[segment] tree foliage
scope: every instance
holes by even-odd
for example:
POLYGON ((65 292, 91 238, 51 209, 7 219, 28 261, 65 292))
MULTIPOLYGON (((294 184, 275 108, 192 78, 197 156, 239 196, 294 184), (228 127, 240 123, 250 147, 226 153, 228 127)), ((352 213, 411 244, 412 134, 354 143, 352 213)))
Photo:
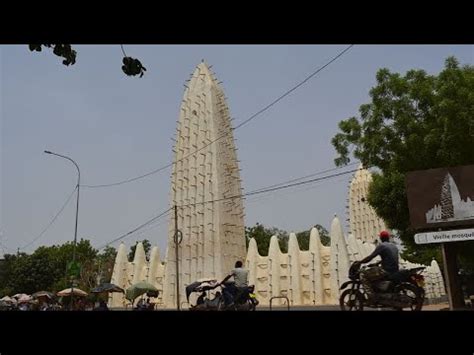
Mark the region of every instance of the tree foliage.
POLYGON ((256 225, 252 227, 246 227, 245 229, 246 243, 248 248, 250 239, 254 238, 256 242, 259 254, 263 256, 267 256, 269 248, 270 240, 273 235, 276 235, 279 241, 280 248, 283 252, 287 252, 288 248, 288 234, 287 232, 274 227, 270 228, 266 228, 263 224, 256 223, 256 225))
MULTIPOLYGON (((245 228, 247 247, 251 238, 255 239, 260 256, 267 256, 270 244, 270 240, 273 235, 276 235, 279 241, 280 249, 283 253, 288 253, 289 232, 273 227, 268 228, 261 224, 258 223, 254 226, 245 228)), ((309 250, 309 242, 310 230, 309 230, 296 233, 300 250, 309 250)), ((319 231, 322 244, 326 246, 330 246, 330 239, 328 231, 321 225, 318 224, 314 226, 319 231)))
POLYGON ((138 75, 143 76, 146 69, 141 63, 138 59, 133 58, 129 57, 124 57, 123 60, 122 70, 126 75, 133 76, 138 75))
MULTIPOLYGON (((58 56, 64 58, 62 62, 65 66, 74 65, 76 61, 77 52, 72 48, 70 44, 30 44, 29 47, 30 51, 35 52, 41 52, 43 46, 46 48, 53 48, 53 53, 58 56)), ((122 71, 128 76, 134 76, 139 75, 141 78, 146 70, 146 69, 138 59, 126 56, 123 57, 122 64, 122 71)))
MULTIPOLYGON (((147 239, 145 239, 141 241, 143 245, 147 261, 149 259, 151 248, 151 244, 149 240, 147 239)), ((136 245, 139 243, 136 244, 130 247, 130 251, 128 255, 128 259, 130 262, 133 261, 134 255, 135 255, 136 245)))
POLYGON ((111 280, 114 265, 117 253, 116 249, 112 247, 108 246, 97 256, 96 261, 99 274, 99 279, 100 283, 106 282, 110 282, 111 280))
MULTIPOLYGON (((307 230, 297 233, 296 234, 296 238, 297 237, 300 250, 309 250, 309 248, 310 234, 311 230, 307 230)), ((329 233, 326 228, 318 224, 314 226, 318 231, 320 236, 321 243, 325 246, 330 246, 330 238, 329 233)))
MULTIPOLYGON (((7 295, 12 295, 18 293, 25 293, 29 294, 43 290, 55 292, 71 286, 71 280, 67 273, 67 266, 73 257, 73 242, 68 242, 61 245, 46 246, 42 246, 36 249, 32 254, 20 253, 17 255, 5 254, 0 274, 0 297, 7 295)), ((99 269, 98 268, 98 251, 92 247, 89 240, 81 239, 76 246, 76 261, 81 265, 79 278, 77 280, 77 287, 87 291, 96 286, 99 269)), ((107 253, 104 257, 109 259, 113 252, 107 249, 107 253)))
POLYGON ((64 58, 62 63, 67 66, 75 64, 76 60, 76 56, 77 52, 71 48, 71 44, 30 44, 29 47, 30 51, 34 51, 41 52, 42 50, 42 45, 46 48, 53 48, 53 53, 58 56, 64 58))
MULTIPOLYGON (((429 245, 425 246, 415 245, 413 239, 414 231, 410 230, 408 206, 405 184, 406 173, 411 171, 451 166, 465 165, 474 163, 474 66, 470 65, 461 66, 453 56, 446 59, 444 69, 437 75, 430 75, 423 70, 410 70, 404 76, 381 68, 376 75, 376 86, 370 90, 371 102, 360 106, 358 117, 351 117, 339 123, 340 132, 333 137, 332 142, 339 156, 335 159, 336 165, 341 166, 349 163, 351 158, 350 149, 354 149, 353 156, 361 161, 364 166, 378 168, 369 187, 368 201, 379 216, 385 220, 389 228, 397 230, 405 246, 404 257, 413 262, 429 263, 434 256, 440 261, 439 247, 429 245)), ((474 252, 473 242, 461 251, 464 256, 474 252)))

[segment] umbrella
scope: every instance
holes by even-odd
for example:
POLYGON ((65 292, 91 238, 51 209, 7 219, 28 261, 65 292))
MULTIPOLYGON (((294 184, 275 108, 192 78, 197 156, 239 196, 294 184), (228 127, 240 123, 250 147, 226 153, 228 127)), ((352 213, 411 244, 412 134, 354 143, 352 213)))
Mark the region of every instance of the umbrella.
POLYGON ((17 300, 21 298, 21 297, 28 296, 28 295, 23 293, 19 293, 14 295, 11 297, 17 299, 17 300))
POLYGON ((27 295, 25 295, 21 296, 18 300, 18 303, 30 302, 32 300, 31 296, 27 295))
POLYGON ((67 288, 57 293, 58 296, 71 296, 71 295, 73 292, 74 296, 79 296, 84 297, 88 295, 86 292, 81 290, 77 288, 74 288, 73 291, 70 289, 72 288, 67 288))
POLYGON ((126 291, 126 298, 131 301, 133 301, 138 297, 143 294, 149 291, 158 291, 158 289, 151 284, 146 282, 140 282, 138 283, 133 285, 129 288, 126 291))
POLYGON ((17 300, 14 298, 12 298, 8 296, 4 296, 4 297, 0 299, 1 302, 8 303, 17 303, 17 300))
POLYGON ((125 291, 117 285, 109 283, 104 283, 91 290, 91 293, 96 293, 113 292, 117 292, 124 293, 125 291))
POLYGON ((198 279, 196 282, 192 283, 185 288, 187 300, 189 304, 189 298, 191 294, 192 293, 197 291, 199 287, 208 287, 204 290, 209 290, 216 287, 213 287, 218 285, 217 280, 210 279, 204 278, 206 279, 198 279))
POLYGON ((55 298, 54 297, 54 294, 50 292, 46 291, 39 291, 33 294, 32 295, 33 298, 41 298, 45 297, 51 299, 55 298))

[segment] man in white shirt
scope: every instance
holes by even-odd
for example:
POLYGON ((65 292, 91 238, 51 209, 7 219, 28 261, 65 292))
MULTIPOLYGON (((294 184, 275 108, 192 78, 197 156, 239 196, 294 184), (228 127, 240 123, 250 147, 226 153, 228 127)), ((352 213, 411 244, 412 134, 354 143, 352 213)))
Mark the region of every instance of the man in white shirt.
POLYGON ((230 306, 247 290, 248 284, 248 270, 244 269, 241 261, 237 261, 235 264, 235 268, 232 270, 230 275, 226 276, 226 278, 220 283, 223 284, 232 277, 234 278, 234 283, 229 283, 225 285, 223 292, 224 299, 226 306, 230 306))

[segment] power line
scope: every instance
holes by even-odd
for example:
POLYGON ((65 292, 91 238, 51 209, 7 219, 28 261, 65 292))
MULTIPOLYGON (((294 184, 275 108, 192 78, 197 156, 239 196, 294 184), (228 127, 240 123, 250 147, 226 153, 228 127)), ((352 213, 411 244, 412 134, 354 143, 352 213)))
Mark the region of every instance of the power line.
MULTIPOLYGON (((140 232, 143 237, 143 234, 158 227, 163 225, 163 224, 168 221, 164 219, 155 224, 150 224, 147 228, 143 227, 146 229, 140 231, 140 232)), ((168 216, 170 215, 169 213, 164 216, 163 217, 163 218, 168 216)))
POLYGON ((235 127, 234 129, 237 129, 243 126, 268 109, 298 88, 303 85, 312 78, 325 68, 335 61, 355 45, 350 45, 342 51, 336 56, 324 65, 316 70, 301 82, 292 88, 287 91, 271 103, 253 115, 252 116, 235 127))
POLYGON ((289 188, 296 186, 303 185, 310 183, 324 180, 335 177, 340 176, 351 173, 355 172, 359 169, 354 169, 356 170, 351 170, 335 174, 329 175, 323 177, 297 182, 276 187, 269 187, 256 190, 246 193, 218 199, 214 200, 199 202, 185 205, 177 206, 183 208, 184 207, 195 206, 199 204, 203 204, 223 201, 226 200, 245 197, 246 196, 250 196, 279 190, 289 188))
MULTIPOLYGON (((276 193, 272 195, 272 194, 260 196, 257 196, 250 199, 246 199, 246 204, 250 203, 259 202, 266 200, 273 197, 283 197, 288 190, 282 190, 280 194, 276 193)), ((298 187, 293 190, 293 194, 298 194, 298 193, 307 191, 320 187, 320 186, 319 182, 315 182, 317 183, 312 184, 309 186, 300 186, 298 187)), ((343 179, 339 179, 337 182, 345 180, 343 179)), ((299 179, 293 179, 296 180, 301 180, 299 179)), ((320 182, 324 182, 325 181, 320 181, 320 182)))
MULTIPOLYGON (((358 162, 354 162, 346 165, 343 167, 338 167, 332 168, 317 172, 298 178, 292 179, 290 180, 265 187, 265 188, 269 188, 274 187, 293 182, 305 179, 311 177, 323 174, 329 172, 341 169, 345 167, 353 166, 354 165, 359 164, 358 162)), ((258 191, 259 189, 255 190, 253 191, 258 191)))
MULTIPOLYGON (((176 206, 180 208, 194 206, 201 204, 211 203, 216 202, 232 199, 239 198, 243 198, 247 196, 255 195, 279 190, 307 184, 319 181, 321 181, 355 172, 359 169, 347 171, 318 178, 297 182, 276 187, 268 187, 259 189, 243 194, 213 200, 194 203, 185 205, 176 206)), ((143 223, 139 226, 128 232, 116 238, 97 249, 100 250, 111 244, 116 242, 127 237, 141 229, 151 224, 156 221, 160 218, 163 217, 172 210, 173 207, 171 207, 154 217, 143 223)), ((153 228, 158 226, 156 224, 153 228)))
MULTIPOLYGON (((354 162, 341 167, 330 168, 322 171, 321 171, 310 174, 302 177, 296 178, 283 182, 268 186, 267 188, 274 187, 293 182, 297 181, 314 176, 321 175, 321 174, 329 172, 358 164, 360 164, 358 162, 354 162)), ((247 198, 246 202, 249 203, 257 202, 263 200, 268 199, 269 196, 257 196, 256 198, 248 200, 247 198)), ((314 186, 309 188, 299 190, 298 192, 302 191, 306 191, 315 187, 317 186, 314 186)), ((253 191, 258 191, 259 189, 255 190, 253 191)))
MULTIPOLYGON (((335 61, 353 47, 355 45, 350 45, 325 64, 317 69, 303 80, 280 96, 269 104, 245 120, 229 131, 225 133, 191 153, 177 160, 176 163, 185 159, 188 157, 193 155, 206 148, 217 141, 225 137, 234 131, 245 125, 273 106, 301 86, 311 79, 328 66, 335 61)), ((148 173, 132 178, 109 184, 91 185, 80 185, 89 188, 99 188, 116 186, 135 181, 157 173, 170 167, 175 163, 170 163, 148 173)))
POLYGON ((171 210, 173 208, 168 208, 168 209, 164 211, 158 215, 143 223, 137 227, 130 231, 118 237, 107 243, 99 248, 97 249, 99 250, 103 249, 111 244, 116 242, 129 236, 144 227, 145 227, 158 219, 163 216, 171 210))
POLYGON ((169 209, 150 219, 139 226, 128 232, 118 237, 107 243, 99 248, 97 249, 99 250, 103 249, 109 245, 127 237, 141 229, 151 224, 155 221, 162 217, 165 217, 166 215, 172 208, 169 208, 169 209))
POLYGON ((59 216, 67 205, 77 188, 77 184, 76 186, 67 199, 61 208, 58 212, 50 222, 43 230, 40 234, 27 244, 21 248, 19 249, 22 250, 23 250, 28 247, 36 241, 43 236, 43 235, 55 221, 59 216))

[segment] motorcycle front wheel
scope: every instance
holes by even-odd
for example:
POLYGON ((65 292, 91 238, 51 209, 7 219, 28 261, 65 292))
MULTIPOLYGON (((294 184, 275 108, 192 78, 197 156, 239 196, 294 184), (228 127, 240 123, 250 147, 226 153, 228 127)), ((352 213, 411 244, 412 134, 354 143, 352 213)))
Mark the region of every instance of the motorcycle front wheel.
POLYGON ((339 301, 341 310, 344 311, 363 311, 364 305, 364 298, 362 294, 362 293, 357 290, 348 289, 343 292, 340 297, 339 301))

